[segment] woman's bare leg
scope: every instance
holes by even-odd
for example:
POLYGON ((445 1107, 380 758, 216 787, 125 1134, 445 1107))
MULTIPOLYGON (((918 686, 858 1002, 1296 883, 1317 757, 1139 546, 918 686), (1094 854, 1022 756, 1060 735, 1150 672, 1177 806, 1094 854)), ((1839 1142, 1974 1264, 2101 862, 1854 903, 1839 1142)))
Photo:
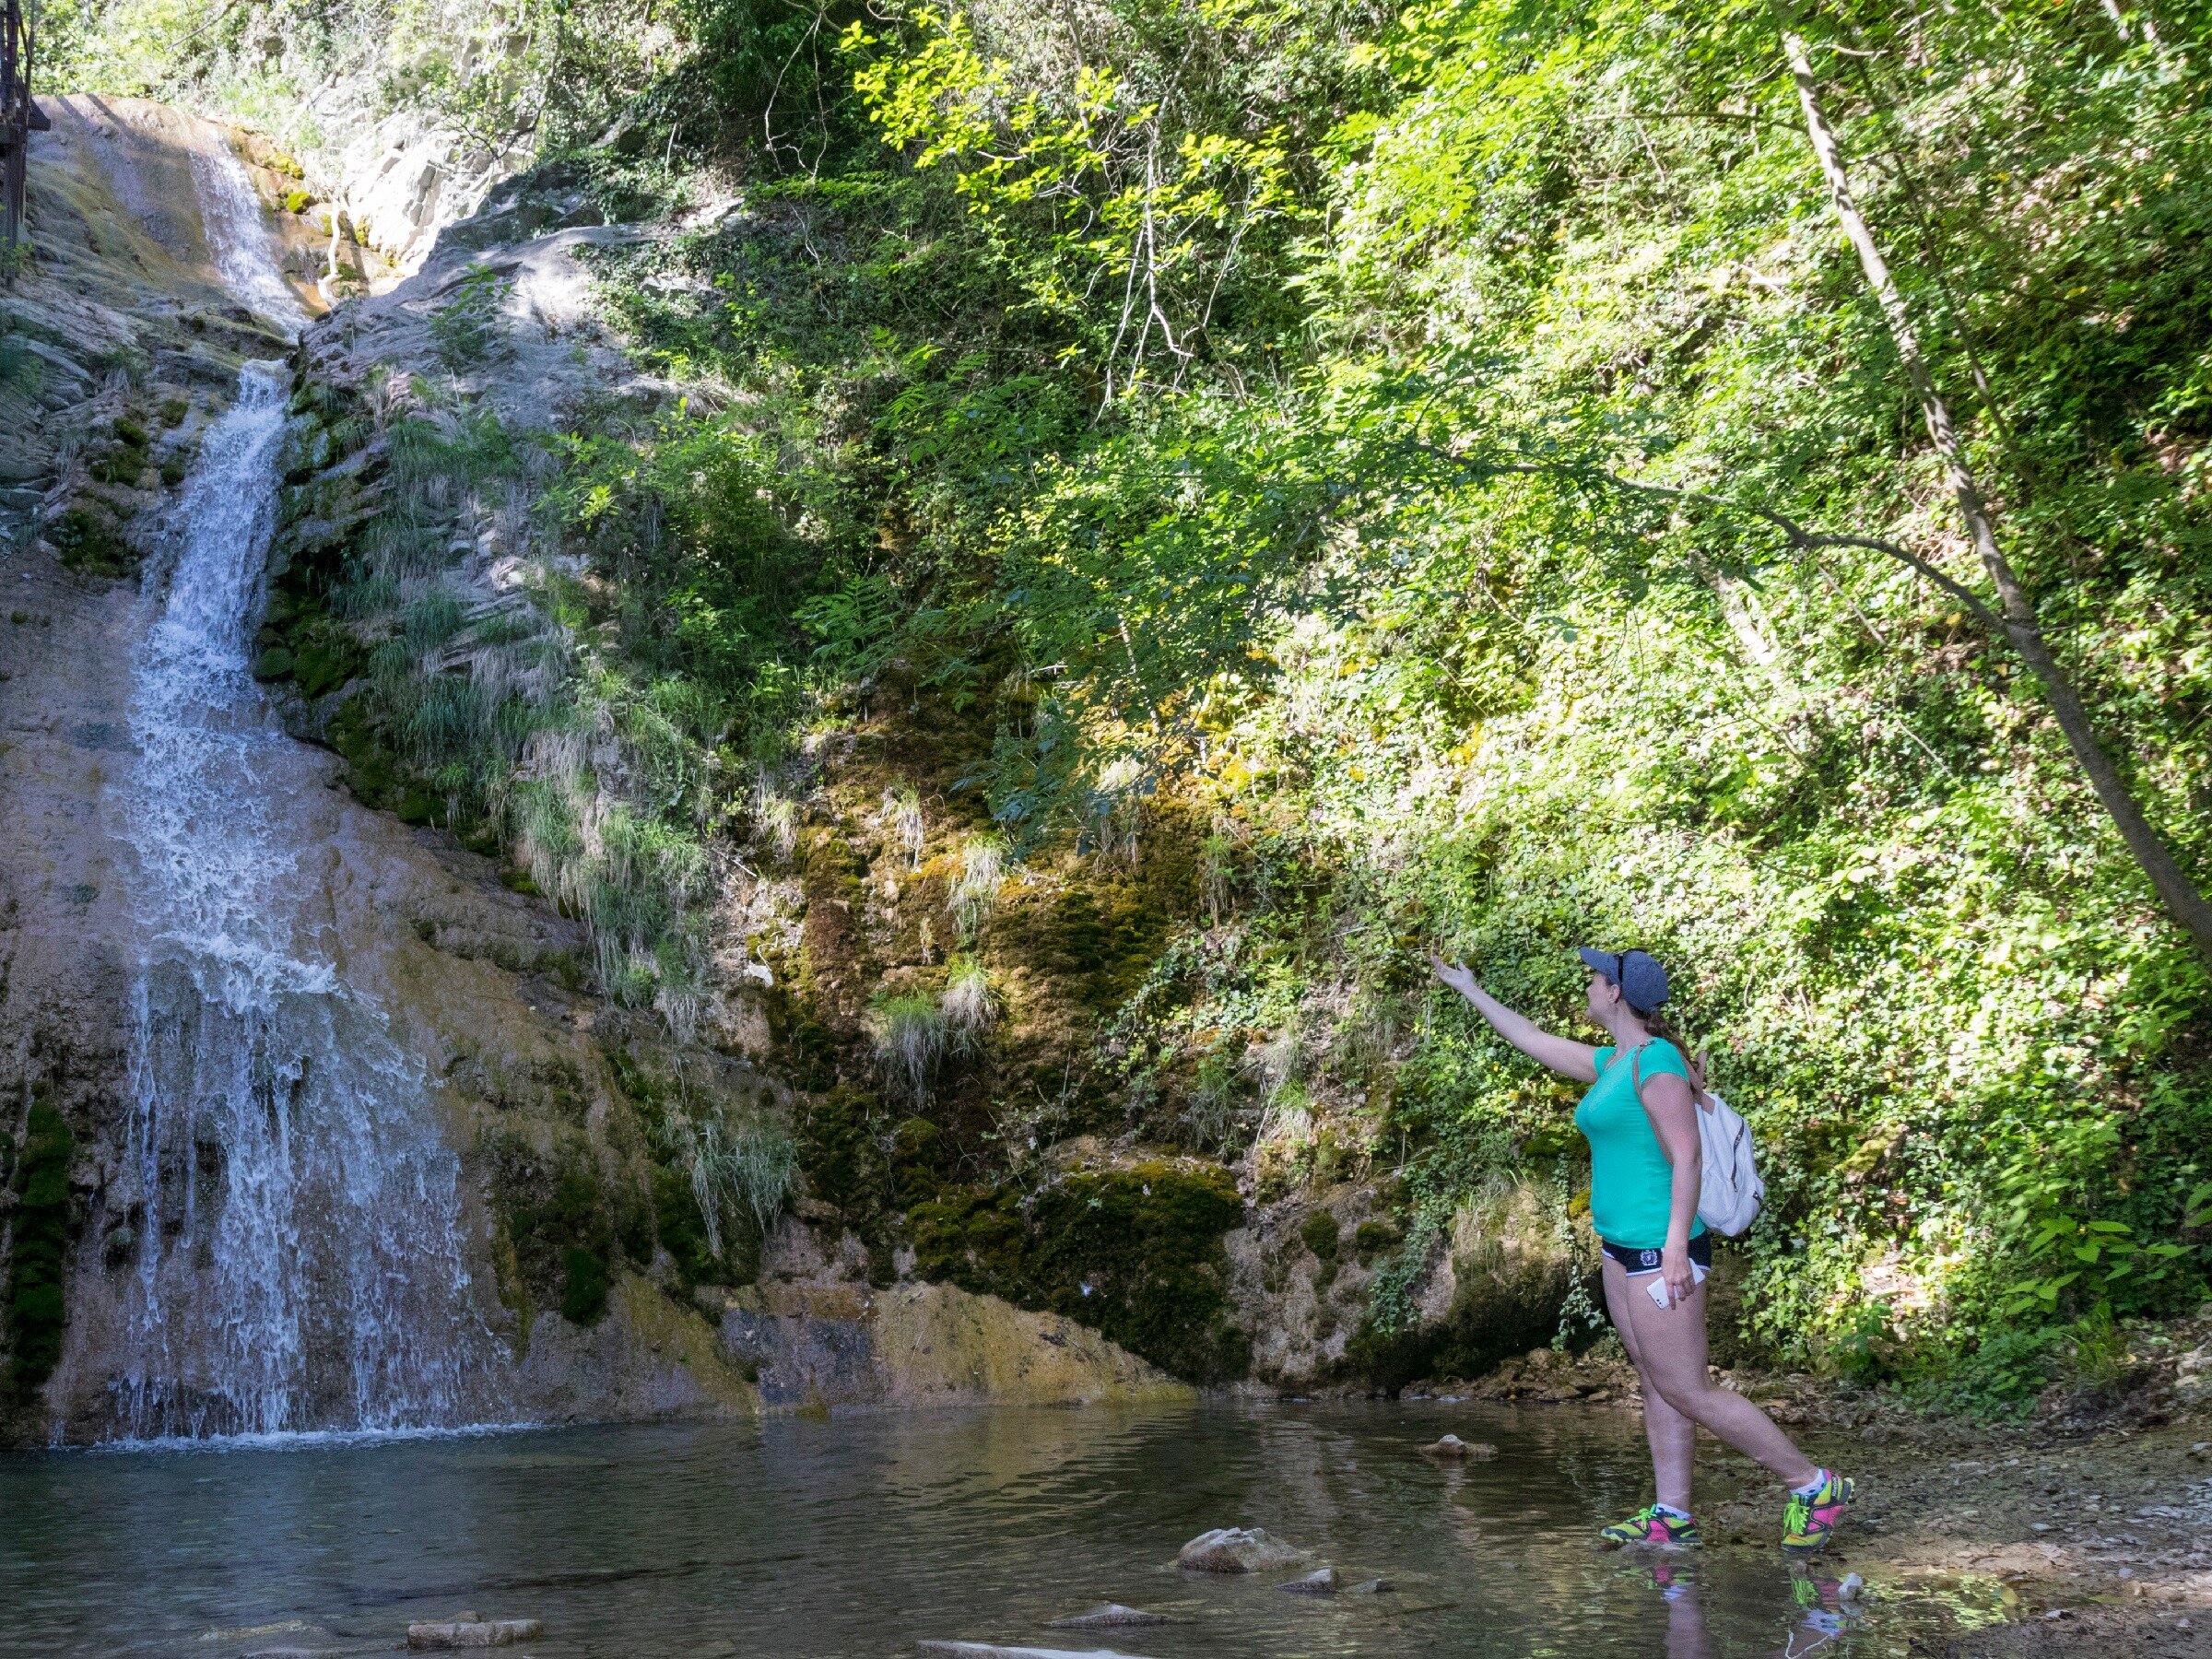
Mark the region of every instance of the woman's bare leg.
POLYGON ((1603 1262, 1602 1272, 1608 1313, 1640 1375, 1645 1425, 1654 1472, 1657 1501, 1689 1514, 1693 1477, 1696 1423, 1667 1402, 1655 1378, 1645 1364, 1629 1298, 1642 1294, 1632 1287, 1621 1265, 1608 1257, 1603 1262))
POLYGON ((1627 1323, 1635 1334, 1631 1350, 1647 1382, 1647 1418, 1652 1387, 1680 1415, 1759 1462, 1794 1488, 1809 1484, 1818 1472, 1789 1438, 1755 1404, 1712 1383, 1707 1363, 1707 1289, 1701 1284, 1688 1300, 1668 1310, 1659 1307, 1641 1287, 1621 1275, 1622 1293, 1616 1301, 1610 1276, 1618 1271, 1618 1264, 1606 1263, 1608 1304, 1628 1306, 1627 1323))

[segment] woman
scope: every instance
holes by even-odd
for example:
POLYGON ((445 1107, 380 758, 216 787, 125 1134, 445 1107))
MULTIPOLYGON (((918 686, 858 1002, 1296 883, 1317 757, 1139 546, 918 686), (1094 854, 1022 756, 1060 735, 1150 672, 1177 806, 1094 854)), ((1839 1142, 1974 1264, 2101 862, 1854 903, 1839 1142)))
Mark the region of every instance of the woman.
POLYGON ((1705 1277, 1711 1264, 1711 1239, 1697 1214, 1701 1171, 1697 1096, 1702 1091, 1681 1050, 1663 1035, 1657 1011, 1669 994, 1664 968, 1644 951, 1615 953, 1584 948, 1578 953, 1590 971, 1587 1013, 1613 1040, 1598 1049, 1544 1031, 1484 992, 1465 965, 1430 957, 1437 977, 1465 997, 1506 1041, 1555 1072, 1594 1085, 1579 1103, 1574 1120, 1592 1149, 1592 1218, 1603 1248, 1602 1270, 1608 1312, 1641 1377, 1647 1433, 1656 1477, 1656 1502, 1600 1534, 1608 1543, 1681 1546, 1701 1541, 1690 1512, 1695 1433, 1700 1426, 1761 1463, 1790 1485, 1782 1544, 1791 1551, 1811 1551, 1827 1543, 1853 1493, 1853 1482, 1813 1465, 1756 1405, 1712 1383, 1708 1371, 1705 1277))

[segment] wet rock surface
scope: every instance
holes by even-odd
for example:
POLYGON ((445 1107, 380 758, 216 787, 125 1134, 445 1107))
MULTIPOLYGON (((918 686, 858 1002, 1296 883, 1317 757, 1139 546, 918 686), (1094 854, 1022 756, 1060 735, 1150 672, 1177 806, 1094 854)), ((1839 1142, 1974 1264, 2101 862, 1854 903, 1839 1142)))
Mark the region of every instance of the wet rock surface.
POLYGON ((510 1646, 521 1641, 534 1640, 544 1635, 543 1622, 534 1619, 458 1619, 449 1621, 411 1623, 406 1630, 406 1647, 411 1651, 435 1651, 477 1649, 510 1646))
POLYGON ((1461 1440, 1456 1434, 1447 1433, 1436 1441, 1419 1448, 1423 1454, 1441 1462, 1482 1462, 1493 1460, 1499 1455, 1498 1449, 1494 1444, 1485 1441, 1468 1441, 1461 1440))
POLYGON ((1046 1627, 1050 1629, 1088 1629, 1163 1625, 1171 1622, 1166 1615, 1149 1612, 1115 1603, 1105 1603, 1084 1613, 1051 1620, 1046 1627))
POLYGON ((862 1281, 781 1277, 789 1268, 827 1276, 834 1265, 810 1246, 806 1230, 795 1218, 785 1219, 765 1255, 762 1283, 739 1290, 707 1294, 719 1307, 724 1350, 757 1375, 765 1405, 775 1406, 984 1403, 1048 1405, 1161 1402, 1192 1398, 1194 1391, 1074 1321, 1056 1314, 1032 1312, 947 1285, 909 1283, 877 1288, 862 1281))
POLYGON ((1187 1571, 1218 1573, 1251 1573, 1277 1570, 1301 1564, 1306 1553, 1288 1542, 1269 1535, 1264 1528, 1223 1528, 1207 1531, 1185 1544, 1178 1554, 1178 1565, 1187 1571))

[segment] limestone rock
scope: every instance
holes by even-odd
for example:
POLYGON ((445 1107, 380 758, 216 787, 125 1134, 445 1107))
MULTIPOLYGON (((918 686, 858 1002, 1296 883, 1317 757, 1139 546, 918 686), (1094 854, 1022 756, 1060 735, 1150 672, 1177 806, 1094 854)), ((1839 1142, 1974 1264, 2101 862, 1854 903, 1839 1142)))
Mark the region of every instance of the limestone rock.
POLYGON ((1109 1602, 1083 1613, 1048 1621, 1047 1629, 1083 1629, 1169 1624, 1167 1616, 1109 1602))
POLYGON ((2212 1399, 2212 1343, 2207 1343, 2183 1355, 2178 1361, 2172 1391, 2176 1402, 2185 1406, 2199 1406, 2212 1399))
POLYGON ((1491 1461, 1499 1455, 1498 1449, 1493 1443, 1463 1441, 1454 1434, 1447 1433, 1439 1440, 1420 1448, 1423 1454, 1443 1462, 1491 1461))
POLYGON ((813 1230, 787 1216, 765 1241, 761 1283, 707 1300, 721 1305, 722 1349, 732 1361, 755 1367, 764 1402, 771 1407, 822 1404, 910 1406, 969 1403, 1068 1405, 1189 1399, 1191 1389, 1094 1332, 1061 1315, 1020 1310, 999 1299, 940 1284, 900 1284, 882 1290, 835 1277, 841 1265, 821 1256, 813 1230))
POLYGON ((1179 1553, 1178 1564, 1185 1570, 1222 1573, 1245 1573, 1276 1570, 1301 1563, 1305 1552, 1259 1528, 1220 1528, 1203 1534, 1187 1543, 1179 1553))
POLYGON ((535 1639, 543 1635, 543 1624, 535 1618, 412 1623, 407 1627, 406 1646, 411 1651, 470 1649, 509 1646, 520 1641, 535 1639))
POLYGON ((1304 1576, 1280 1583, 1276 1588, 1286 1594, 1313 1596, 1334 1596, 1339 1590, 1338 1575, 1333 1566, 1324 1566, 1304 1576))

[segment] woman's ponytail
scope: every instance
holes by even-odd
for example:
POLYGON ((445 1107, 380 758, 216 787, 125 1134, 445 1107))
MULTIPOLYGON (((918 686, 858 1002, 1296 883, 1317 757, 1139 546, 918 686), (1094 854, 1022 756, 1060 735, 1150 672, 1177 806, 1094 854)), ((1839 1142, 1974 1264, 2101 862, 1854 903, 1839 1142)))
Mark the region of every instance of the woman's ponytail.
POLYGON ((1686 1039, 1672 1027, 1663 1013, 1654 1011, 1639 1015, 1650 1038, 1668 1041, 1676 1048, 1685 1063, 1695 1093, 1702 1095, 1709 1090, 1704 1056, 1693 1053, 1686 1039))

